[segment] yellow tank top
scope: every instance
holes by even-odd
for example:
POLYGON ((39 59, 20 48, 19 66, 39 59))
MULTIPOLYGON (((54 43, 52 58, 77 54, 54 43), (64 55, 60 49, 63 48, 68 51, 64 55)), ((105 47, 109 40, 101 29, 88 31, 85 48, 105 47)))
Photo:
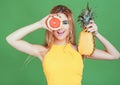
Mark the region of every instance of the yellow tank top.
POLYGON ((71 47, 71 44, 68 44, 64 46, 54 45, 52 45, 51 49, 49 51, 45 56, 42 64, 43 66, 43 70, 46 77, 47 83, 49 85, 81 85, 81 82, 83 70, 83 63, 81 55, 75 50, 71 47))

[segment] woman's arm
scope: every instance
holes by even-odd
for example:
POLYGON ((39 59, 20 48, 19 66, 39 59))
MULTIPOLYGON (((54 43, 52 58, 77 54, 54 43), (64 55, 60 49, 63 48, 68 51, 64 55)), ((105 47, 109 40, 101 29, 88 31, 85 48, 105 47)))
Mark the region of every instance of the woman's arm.
POLYGON ((6 39, 7 41, 10 45, 18 50, 28 54, 31 55, 38 57, 41 56, 40 53, 41 52, 46 49, 44 48, 46 47, 39 45, 34 45, 27 42, 23 40, 22 39, 22 38, 30 33, 43 27, 43 28, 47 28, 45 23, 45 19, 46 20, 48 16, 46 16, 46 17, 39 21, 35 23, 21 28, 7 36, 6 39))
POLYGON ((120 54, 114 46, 106 39, 99 33, 98 33, 95 35, 98 40, 102 43, 105 48, 105 52, 104 50, 95 49, 95 50, 93 54, 90 58, 99 59, 108 60, 119 59, 120 58, 120 54))
POLYGON ((120 58, 120 54, 116 48, 106 39, 97 31, 97 27, 95 23, 93 22, 95 21, 91 21, 91 24, 87 26, 89 29, 88 30, 89 32, 93 32, 95 36, 102 44, 105 48, 105 50, 95 49, 95 50, 92 55, 92 56, 88 58, 96 59, 100 59, 107 60, 119 59, 120 58), (89 28, 90 26, 91 28, 89 28))

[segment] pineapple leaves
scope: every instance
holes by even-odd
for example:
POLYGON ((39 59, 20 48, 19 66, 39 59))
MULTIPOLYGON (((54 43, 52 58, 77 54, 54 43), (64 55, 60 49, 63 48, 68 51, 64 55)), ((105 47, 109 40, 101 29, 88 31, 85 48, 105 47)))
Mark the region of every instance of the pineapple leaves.
POLYGON ((93 12, 91 8, 90 9, 88 2, 87 5, 86 9, 82 10, 81 14, 78 16, 78 20, 77 20, 82 26, 83 27, 89 24, 90 20, 93 20, 93 12))

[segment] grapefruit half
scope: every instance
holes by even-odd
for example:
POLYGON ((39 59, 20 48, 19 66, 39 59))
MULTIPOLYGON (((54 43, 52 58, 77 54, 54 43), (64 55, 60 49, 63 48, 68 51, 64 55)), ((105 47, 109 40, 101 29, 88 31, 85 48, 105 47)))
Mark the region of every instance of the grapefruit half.
POLYGON ((48 18, 46 23, 47 23, 48 28, 53 29, 51 30, 56 30, 60 29, 62 24, 61 19, 57 16, 52 16, 48 18))

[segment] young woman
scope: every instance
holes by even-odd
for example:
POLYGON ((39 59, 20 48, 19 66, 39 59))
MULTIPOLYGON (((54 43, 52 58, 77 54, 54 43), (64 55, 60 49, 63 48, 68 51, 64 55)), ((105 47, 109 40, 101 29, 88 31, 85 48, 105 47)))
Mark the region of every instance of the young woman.
MULTIPOLYGON (((48 85, 81 85, 82 74, 83 70, 83 66, 82 55, 78 52, 77 47, 77 46, 75 43, 75 31, 72 13, 70 9, 69 10, 66 6, 60 5, 58 5, 51 10, 50 14, 41 20, 33 24, 23 27, 9 35, 6 39, 9 44, 18 50, 33 56, 37 57, 42 61, 43 67, 44 72, 47 80, 48 85), (46 28, 46 45, 41 45, 31 44, 21 39, 23 38, 23 37, 36 30, 37 30, 42 28, 46 28), (46 24, 46 20, 51 16, 55 16, 55 15, 59 16, 63 22, 66 21, 64 22, 66 23, 62 23, 61 29, 57 30, 51 30, 46 24)), ((119 59, 120 57, 120 55, 116 48, 107 40, 99 33, 96 24, 93 22, 95 21, 90 21, 91 23, 87 26, 87 31, 92 32, 93 32, 95 37, 102 43, 105 48, 105 50, 95 49, 93 53, 89 58, 94 59, 99 59, 108 60, 119 59)))

